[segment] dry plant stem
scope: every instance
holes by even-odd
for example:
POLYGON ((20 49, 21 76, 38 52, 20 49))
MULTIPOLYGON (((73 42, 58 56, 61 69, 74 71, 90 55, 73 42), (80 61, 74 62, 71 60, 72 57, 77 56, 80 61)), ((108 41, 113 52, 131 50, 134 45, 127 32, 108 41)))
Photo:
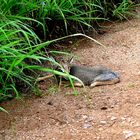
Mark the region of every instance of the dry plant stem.
POLYGON ((69 35, 70 37, 77 36, 83 36, 91 40, 101 46, 105 49, 107 47, 95 39, 91 37, 81 33, 76 33, 78 34, 69 35))
POLYGON ((37 82, 43 81, 49 78, 55 76, 52 74, 49 75, 37 78, 37 82))
POLYGON ((60 90, 62 83, 62 77, 60 77, 58 88, 60 90))

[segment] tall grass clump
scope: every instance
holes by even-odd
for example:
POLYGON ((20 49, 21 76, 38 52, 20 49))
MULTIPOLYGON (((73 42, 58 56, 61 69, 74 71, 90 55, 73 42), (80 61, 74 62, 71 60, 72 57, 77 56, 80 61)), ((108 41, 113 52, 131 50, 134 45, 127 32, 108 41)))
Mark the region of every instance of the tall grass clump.
POLYGON ((28 28, 25 24, 18 20, 14 20, 2 19, 0 22, 0 74, 0 101, 4 100, 8 98, 12 98, 12 96, 20 97, 19 96, 18 91, 20 85, 18 84, 21 84, 21 86, 28 85, 33 86, 31 85, 32 83, 31 82, 33 78, 28 74, 24 72, 27 71, 32 71, 29 67, 28 69, 28 64, 26 63, 25 62, 26 59, 34 59, 38 60, 40 56, 32 54, 31 55, 27 55, 31 50, 32 52, 32 45, 33 45, 37 42, 39 42, 39 40, 36 35, 32 32, 32 30, 28 28))
MULTIPOLYGON (((33 22, 29 23, 34 27, 34 30, 41 38, 45 40, 47 39, 54 38, 70 34, 72 33, 81 32, 85 33, 85 30, 87 30, 90 28, 97 28, 99 22, 105 20, 109 20, 113 18, 126 19, 127 16, 132 14, 132 10, 134 9, 135 3, 136 0, 83 0, 42 0, 37 0, 39 1, 34 0, 30 1, 24 0, 16 1, 16 5, 14 6, 17 12, 15 13, 18 15, 26 16, 34 19, 41 22, 44 26, 46 30, 44 34, 40 28, 40 25, 33 22)), ((14 1, 16 0, 12 0, 10 1, 14 1)))
POLYGON ((55 74, 56 75, 66 76, 69 77, 72 84, 71 78, 77 79, 76 78, 76 77, 71 76, 70 77, 68 73, 64 73, 54 70, 50 68, 43 68, 43 67, 39 65, 44 61, 48 61, 57 65, 63 69, 60 64, 50 57, 45 55, 45 53, 41 51, 41 48, 48 45, 49 44, 57 41, 64 38, 62 38, 53 40, 42 43, 41 42, 37 35, 32 31, 30 27, 19 20, 18 19, 14 20, 5 19, 0 21, 0 26, 0 74, 1 72, 0 79, 0 102, 9 98, 13 98, 14 97, 19 98, 20 96, 20 91, 25 90, 22 92, 26 92, 26 89, 30 88, 31 89, 35 89, 35 85, 38 73, 35 72, 38 71, 42 71, 55 74))
POLYGON ((123 0, 121 3, 117 4, 116 8, 113 10, 113 16, 121 20, 126 19, 129 17, 134 17, 135 15, 135 13, 133 11, 136 7, 140 5, 140 0, 139 2, 136 0, 133 1, 129 0, 123 0))
POLYGON ((4 1, 6 0, 1 0, 0 5, 1 8, 3 13, 8 15, 13 16, 27 17, 33 19, 42 23, 44 27, 45 31, 45 33, 42 29, 42 26, 36 22, 32 21, 28 22, 28 25, 30 25, 38 36, 44 41, 48 40, 49 39, 55 38, 74 33, 81 32, 85 33, 85 30, 87 30, 90 28, 97 28, 98 24, 98 22, 105 20, 110 20, 111 18, 115 18, 124 19, 129 15, 131 14, 133 8, 134 9, 135 2, 139 3, 138 2, 138 0, 84 0, 32 0, 10 0, 4 1), (131 10, 131 12, 128 11, 131 10))

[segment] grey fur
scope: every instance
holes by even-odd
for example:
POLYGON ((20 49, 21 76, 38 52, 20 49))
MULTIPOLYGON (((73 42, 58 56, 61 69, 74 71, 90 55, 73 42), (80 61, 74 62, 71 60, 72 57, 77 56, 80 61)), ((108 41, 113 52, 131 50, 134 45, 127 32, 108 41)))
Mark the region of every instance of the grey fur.
POLYGON ((80 79, 84 84, 84 85, 88 85, 89 86, 95 82, 109 83, 108 81, 113 81, 112 83, 110 82, 110 84, 114 84, 118 82, 119 82, 120 78, 119 80, 119 74, 118 74, 115 72, 114 72, 111 70, 104 67, 99 66, 97 67, 88 68, 83 66, 72 65, 71 67, 70 65, 70 74, 80 79))

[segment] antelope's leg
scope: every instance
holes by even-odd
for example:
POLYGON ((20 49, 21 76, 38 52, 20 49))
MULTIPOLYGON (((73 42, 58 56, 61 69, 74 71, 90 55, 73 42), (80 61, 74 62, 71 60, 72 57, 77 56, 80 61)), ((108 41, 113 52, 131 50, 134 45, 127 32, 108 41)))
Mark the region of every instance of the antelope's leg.
POLYGON ((78 87, 82 87, 83 85, 79 82, 74 82, 74 86, 78 87))
POLYGON ((91 82, 90 87, 92 87, 104 85, 110 85, 118 83, 120 80, 117 76, 116 78, 116 75, 115 75, 111 73, 112 74, 102 74, 96 77, 92 83, 91 82))

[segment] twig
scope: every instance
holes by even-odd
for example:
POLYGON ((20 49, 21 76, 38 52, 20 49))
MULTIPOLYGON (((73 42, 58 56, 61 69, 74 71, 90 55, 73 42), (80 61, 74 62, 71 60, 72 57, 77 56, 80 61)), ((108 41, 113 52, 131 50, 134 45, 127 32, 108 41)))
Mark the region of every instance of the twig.
POLYGON ((55 75, 51 74, 49 75, 37 78, 37 82, 39 82, 47 79, 54 76, 55 75))

